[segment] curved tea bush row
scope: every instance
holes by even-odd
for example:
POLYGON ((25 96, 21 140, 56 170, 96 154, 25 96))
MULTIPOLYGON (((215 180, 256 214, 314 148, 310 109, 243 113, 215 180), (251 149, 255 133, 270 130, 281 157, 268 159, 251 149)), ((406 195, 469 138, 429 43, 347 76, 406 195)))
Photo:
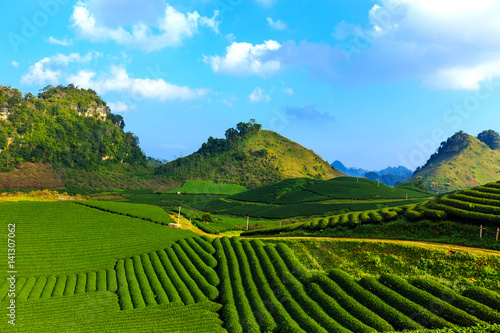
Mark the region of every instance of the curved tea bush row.
POLYGON ((150 259, 147 254, 142 254, 140 257, 142 268, 143 266, 143 271, 151 287, 151 291, 153 292, 153 297, 157 304, 164 304, 169 303, 169 299, 154 269, 150 259))
POLYGON ((116 265, 117 278, 118 288, 118 292, 120 307, 123 310, 133 309, 134 307, 131 298, 125 271, 125 265, 124 260, 119 260, 116 265))
POLYGON ((231 243, 228 237, 222 237, 221 242, 226 256, 229 272, 229 277, 231 284, 234 302, 237 309, 241 324, 244 332, 260 332, 260 329, 252 310, 248 299, 246 295, 245 288, 242 281, 242 277, 240 271, 239 263, 231 243))
MULTIPOLYGON (((38 278, 35 285, 34 285, 32 290, 29 296, 29 298, 34 299, 39 299, 41 296, 48 279, 44 277, 39 277, 41 278, 38 278)), ((1 291, 0 294, 1 296, 1 291)))
POLYGON ((462 310, 454 307, 429 293, 419 289, 413 286, 405 280, 399 277, 387 274, 382 274, 379 280, 385 285, 396 291, 405 297, 425 307, 430 311, 443 318, 460 326, 475 326, 479 324, 485 324, 482 321, 462 310))
POLYGON ((271 287, 261 266, 254 249, 248 240, 243 240, 242 245, 245 253, 250 263, 252 263, 251 268, 253 278, 258 288, 261 298, 266 305, 270 314, 272 315, 277 325, 284 330, 290 332, 304 332, 292 316, 287 311, 282 303, 282 299, 281 296, 276 295, 271 287))
POLYGON ((213 245, 216 250, 216 254, 219 265, 218 266, 218 271, 221 279, 220 290, 220 301, 223 305, 222 316, 225 322, 225 326, 228 331, 238 333, 243 332, 243 329, 240 323, 238 311, 234 303, 234 299, 227 258, 220 239, 218 238, 213 241, 213 245))
POLYGON ((435 208, 445 211, 449 216, 469 223, 482 224, 500 224, 500 216, 498 215, 486 214, 470 210, 457 208, 444 203, 440 201, 431 205, 435 208))
POLYGON ((381 332, 389 331, 393 330, 392 326, 389 323, 360 303, 355 299, 347 294, 338 284, 324 275, 319 275, 316 282, 324 292, 334 299, 346 310, 353 316, 365 324, 381 332))
MULTIPOLYGON (((206 279, 210 276, 214 279, 217 279, 213 282, 218 285, 220 282, 218 277, 214 270, 207 266, 198 258, 198 263, 201 267, 205 267, 208 269, 208 272, 213 272, 212 275, 207 275, 207 278, 203 275, 200 272, 187 255, 179 244, 174 244, 171 249, 167 250, 172 250, 169 255, 172 254, 172 257, 176 253, 176 258, 170 258, 173 262, 177 260, 181 263, 184 268, 183 274, 185 271, 190 278, 187 283, 191 290, 196 288, 202 292, 202 295, 198 295, 198 302, 207 299, 211 300, 215 300, 219 296, 219 292, 217 288, 209 283, 206 279), (192 280, 194 284, 191 282, 192 280)), ((198 294, 197 290, 195 295, 198 294)))
POLYGON ((278 276, 281 280, 283 284, 307 315, 317 322, 318 324, 329 332, 351 332, 342 326, 325 312, 318 303, 315 302, 307 293, 304 285, 300 282, 289 272, 288 268, 283 260, 279 255, 275 247, 269 245, 265 247, 265 249, 268 255, 269 259, 272 263, 278 276))
MULTIPOLYGON (((213 286, 219 286, 220 280, 217 274, 213 268, 208 266, 188 244, 185 240, 181 240, 173 247, 176 252, 181 251, 177 248, 179 247, 182 249, 182 253, 178 256, 183 258, 183 263, 186 268, 190 273, 191 276, 196 275, 195 279, 198 283, 200 272, 202 279, 207 281, 213 286)), ((210 262, 213 267, 217 267, 217 260, 211 256, 214 260, 210 262)))
MULTIPOLYGON (((169 258, 168 254, 163 250, 157 251, 157 253, 162 265, 163 266, 167 276, 170 280, 182 301, 186 305, 195 303, 196 302, 194 297, 191 293, 188 287, 184 282, 181 276, 177 272, 169 258)), ((166 289, 167 293, 170 300, 170 294, 166 289)), ((163 284, 163 285, 165 289, 165 284, 163 284)))
POLYGON ((360 280, 360 283, 363 287, 377 296, 389 305, 397 309, 409 317, 416 322, 427 328, 437 328, 454 327, 454 325, 431 312, 420 305, 408 299, 384 285, 372 277, 365 277, 360 280))
POLYGON ((397 330, 401 330, 408 329, 412 330, 423 329, 423 326, 417 323, 396 309, 387 304, 378 297, 362 287, 347 273, 339 269, 335 269, 329 273, 329 277, 334 281, 349 295, 366 307, 385 320, 397 330))
POLYGON ((319 285, 315 283, 308 284, 307 290, 309 294, 324 310, 327 314, 336 319, 339 323, 339 324, 349 328, 353 332, 357 333, 372 332, 378 332, 365 324, 354 317, 341 306, 340 306, 336 300, 324 292, 319 285))
MULTIPOLYGON (((52 296, 63 296, 66 285, 67 280, 67 276, 59 276, 54 287, 54 289, 52 293, 52 296)), ((21 288, 24 283, 22 283, 23 280, 26 281, 26 279, 19 279, 16 286, 19 290, 21 288)))
POLYGON ((500 323, 500 314, 489 307, 485 305, 463 296, 457 293, 451 289, 441 284, 427 278, 416 278, 411 280, 411 283, 415 286, 437 297, 455 307, 460 309, 473 316, 481 320, 491 323, 500 323))
POLYGON ((500 312, 500 295, 497 293, 487 289, 480 287, 472 287, 467 289, 463 292, 463 296, 469 298, 485 305, 495 310, 500 312))
POLYGON ((492 199, 481 197, 474 195, 470 195, 469 193, 465 192, 460 192, 462 193, 457 193, 449 195, 448 198, 457 200, 470 203, 474 203, 484 205, 496 207, 500 207, 500 200, 492 199))
POLYGON ((189 245, 196 253, 209 267, 214 268, 217 266, 217 261, 214 257, 215 250, 211 244, 198 237, 193 238, 189 238, 185 239, 185 240, 189 245))
POLYGON ((496 207, 482 204, 477 204, 469 202, 465 202, 460 200, 455 199, 451 199, 450 196, 445 196, 440 198, 438 202, 446 205, 460 209, 471 210, 475 212, 486 214, 500 215, 500 207, 496 207))
POLYGON ((201 236, 203 237, 198 237, 190 238, 193 240, 206 252, 212 255, 215 254, 216 250, 215 249, 211 243, 212 240, 211 239, 207 239, 202 238, 207 236, 201 236))
POLYGON ((198 221, 193 221, 192 223, 201 230, 207 233, 219 235, 222 232, 237 231, 244 230, 241 228, 233 225, 222 221, 215 221, 210 223, 206 223, 198 221))
POLYGON ((258 291, 258 288, 252 276, 252 274, 249 261, 244 249, 239 237, 231 237, 231 243, 239 264, 241 277, 253 312, 256 320, 262 332, 271 332, 275 330, 277 326, 275 321, 267 309, 258 291))
MULTIPOLYGON (((151 280, 155 276, 161 285, 164 291, 166 296, 158 296, 162 301, 168 299, 169 302, 184 302, 185 304, 189 304, 194 303, 194 300, 190 301, 181 299, 178 291, 172 282, 171 278, 167 275, 158 255, 156 252, 154 252, 149 254, 148 258, 151 263, 153 270, 152 272, 149 268, 146 272, 151 280)), ((143 260, 147 260, 144 257, 143 260)))
POLYGON ((142 308, 146 307, 146 304, 142 294, 141 287, 137 279, 136 274, 134 270, 134 264, 132 259, 129 258, 125 260, 125 272, 128 285, 130 294, 134 308, 142 308))
POLYGON ((51 277, 47 278, 47 281, 40 296, 40 298, 47 298, 51 297, 52 293, 56 283, 57 279, 55 276, 49 276, 51 277))
POLYGON ((285 243, 279 243, 276 245, 276 249, 283 260, 286 264, 288 269, 297 279, 303 283, 307 283, 312 277, 312 273, 307 269, 303 265, 297 258, 293 252, 285 243))
POLYGON ((88 272, 87 275, 86 292, 95 292, 97 289, 97 276, 96 272, 88 272))
POLYGON ((245 231, 240 235, 244 236, 262 235, 273 234, 278 234, 282 232, 288 232, 293 231, 302 227, 302 226, 306 223, 303 222, 299 223, 292 223, 277 227, 262 229, 260 229, 245 231))
MULTIPOLYGON (((305 311, 279 278, 273 264, 267 254, 263 243, 259 240, 254 240, 252 243, 253 248, 259 260, 271 288, 274 290, 275 294, 281 301, 288 312, 306 332, 326 332, 328 331, 309 315, 305 311)), ((300 300, 304 300, 305 296, 301 293, 295 296, 300 300)))
POLYGON ((155 295, 152 290, 151 286, 144 270, 144 269, 141 257, 136 255, 132 258, 133 262, 134 270, 138 283, 139 283, 143 298, 145 302, 146 306, 150 306, 157 305, 157 303, 155 299, 155 295))
POLYGON ((100 210, 105 212, 137 218, 147 221, 167 225, 170 223, 176 223, 163 209, 157 206, 141 204, 130 203, 111 201, 74 201, 74 203, 100 210))
POLYGON ((19 287, 16 289, 19 290, 19 291, 16 296, 16 300, 22 301, 27 299, 36 283, 37 279, 33 277, 31 277, 27 279, 26 282, 22 288, 22 289, 19 287))
POLYGON ((69 296, 74 295, 77 281, 77 276, 74 274, 70 275, 69 274, 66 285, 64 292, 64 296, 69 296))

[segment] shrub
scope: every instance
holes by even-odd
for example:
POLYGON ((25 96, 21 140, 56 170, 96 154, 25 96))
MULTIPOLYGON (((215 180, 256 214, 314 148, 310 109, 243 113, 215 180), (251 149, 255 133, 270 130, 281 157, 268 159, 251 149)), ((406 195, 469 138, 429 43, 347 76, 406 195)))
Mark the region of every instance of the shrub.
MULTIPOLYGON (((67 276, 59 276, 53 290, 52 294, 53 298, 55 296, 63 296, 64 292, 66 286, 67 276)), ((17 288, 20 288, 21 283, 20 283, 22 279, 19 279, 17 282, 17 288)))
POLYGON ((373 211, 369 214, 371 218, 371 223, 377 224, 384 221, 384 219, 381 214, 377 211, 373 211))
POLYGON ((318 221, 318 229, 322 230, 323 229, 327 228, 327 227, 329 223, 327 219, 323 218, 318 221))
POLYGON ((361 224, 366 224, 371 223, 372 218, 370 216, 369 211, 365 211, 360 214, 359 219, 361 224))
POLYGON ((360 283, 363 287, 379 297, 386 303, 402 312, 418 323, 427 328, 437 328, 454 327, 454 325, 447 321, 437 316, 420 305, 406 298, 379 282, 375 278, 369 277, 365 277, 360 280, 360 283))
POLYGON ((36 283, 33 287, 29 296, 30 299, 38 299, 40 298, 45 286, 47 282, 47 278, 43 277, 41 277, 37 279, 36 283))
POLYGON ((134 309, 130 294, 126 275, 125 270, 125 265, 124 260, 119 260, 116 265, 117 279, 118 287, 117 291, 118 293, 120 306, 122 310, 134 309))
POLYGON ((322 290, 319 285, 315 283, 310 283, 307 287, 308 292, 311 296, 324 310, 330 317, 334 318, 338 321, 341 326, 347 327, 353 332, 357 333, 366 332, 378 332, 370 327, 366 325, 353 316, 342 307, 331 297, 322 290))
POLYGON ((75 290, 77 281, 77 276, 74 274, 70 275, 69 275, 67 280, 66 285, 64 292, 64 296, 70 296, 75 294, 75 290))
POLYGON ((51 276, 48 278, 44 288, 40 298, 46 298, 51 297, 54 288, 56 283, 57 279, 55 276, 51 276))
POLYGON ((301 332, 303 331, 295 320, 286 310, 282 303, 282 298, 278 299, 272 289, 260 264, 260 262, 252 246, 248 240, 243 240, 242 243, 244 250, 252 265, 251 266, 252 273, 257 285, 259 286, 259 292, 262 299, 268 303, 268 308, 273 317, 276 322, 277 326, 285 331, 294 332, 301 332))
POLYGON ((398 218, 398 214, 396 211, 386 208, 379 210, 380 215, 382 216, 384 221, 388 221, 395 220, 398 218))
POLYGON ((107 289, 107 275, 106 270, 102 270, 97 272, 97 291, 106 291, 107 289))
MULTIPOLYGON (((194 298, 195 302, 201 302, 209 300, 206 296, 197 284, 186 270, 187 268, 184 267, 179 260, 178 253, 182 252, 178 250, 180 249, 179 244, 174 244, 172 248, 165 249, 165 251, 179 277, 185 284, 187 288, 194 298), (173 247, 177 250, 174 252, 173 247)), ((185 261, 188 261, 186 256, 185 261)), ((184 260, 184 257, 181 258, 184 260)), ((207 284, 205 280, 206 285, 207 284)))
POLYGON ((381 332, 392 330, 392 326, 379 316, 361 304, 352 297, 347 294, 339 285, 324 275, 320 275, 317 279, 316 283, 320 285, 323 290, 331 297, 336 300, 339 304, 353 316, 365 324, 381 332))
POLYGON ((141 256, 141 261, 144 272, 151 287, 155 301, 159 304, 164 304, 169 302, 168 296, 166 294, 156 274, 148 255, 143 253, 141 256))
MULTIPOLYGON (((264 244, 259 240, 253 240, 252 244, 270 285, 282 301, 286 309, 302 328, 308 332, 327 332, 319 324, 304 311, 277 276, 275 269, 264 248, 264 244)), ((300 297, 301 295, 294 295, 300 297)))
POLYGON ((289 271, 286 265, 274 247, 267 245, 265 249, 276 270, 276 272, 287 289, 293 296, 294 300, 301 306, 305 313, 317 322, 317 323, 330 332, 349 332, 324 312, 324 311, 318 304, 309 297, 304 287, 289 271))
POLYGON ((339 216, 337 215, 330 217, 328 221, 328 227, 331 228, 335 226, 339 223, 339 216))
POLYGON ((216 254, 219 264, 218 269, 221 280, 220 289, 220 300, 223 305, 222 315, 226 324, 226 329, 230 332, 243 332, 243 329, 240 323, 237 309, 235 305, 227 258, 220 239, 215 239, 212 244, 216 250, 216 254))
POLYGON ((333 280, 345 291, 351 296, 363 305, 365 306, 384 319, 397 330, 410 329, 414 330, 424 328, 422 326, 392 307, 388 305, 379 298, 362 287, 347 273, 339 269, 335 269, 330 272, 329 277, 333 280))
MULTIPOLYGON (((217 267, 217 260, 213 257, 213 253, 216 251, 209 253, 198 244, 194 239, 195 238, 188 238, 184 240, 189 246, 199 257, 208 267, 213 268, 217 267)), ((207 244, 206 241, 205 244, 207 244)))
POLYGON ((96 272, 88 272, 87 275, 86 292, 95 292, 97 288, 97 277, 96 272))
POLYGON ((118 288, 117 283, 116 273, 115 270, 111 269, 108 269, 106 274, 107 282, 107 290, 111 292, 116 292, 118 288))
POLYGON ((36 279, 37 280, 35 277, 31 277, 27 279, 23 287, 18 289, 19 291, 16 296, 16 300, 23 301, 23 300, 27 300, 32 290, 36 283, 36 279))
POLYGON ((489 307, 468 298, 462 296, 446 286, 443 285, 427 278, 416 278, 411 280, 412 284, 421 289, 437 297, 453 306, 458 308, 473 316, 490 323, 500 323, 500 313, 493 311, 489 307))
MULTIPOLYGON (((169 277, 166 273, 164 268, 157 253, 155 252, 149 254, 149 258, 156 275, 164 290, 169 301, 170 302, 183 302, 183 300, 179 294, 179 293, 169 277)), ((186 298, 190 297, 191 301, 190 303, 194 303, 192 296, 188 293, 189 296, 186 296, 186 298)), ((184 285, 184 289, 186 288, 184 285)))
POLYGON ((211 243, 211 239, 207 240, 205 238, 199 237, 194 237, 193 240, 198 243, 199 246, 203 248, 206 252, 212 255, 216 252, 214 248, 211 243))
POLYGON ((144 271, 144 266, 143 268, 141 257, 136 255, 132 258, 133 262, 134 270, 136 277, 138 283, 142 294, 143 299, 147 307, 148 306, 152 306, 157 305, 154 294, 149 283, 149 281, 144 271))
POLYGON ((232 237, 231 242, 236 256, 240 265, 240 270, 243 284, 245 285, 245 289, 256 320, 262 332, 271 332, 276 330, 277 326, 275 321, 267 309, 259 294, 257 286, 253 280, 250 265, 248 261, 248 258, 243 249, 242 243, 240 241, 239 237, 232 237))
POLYGON ((189 275, 195 283, 193 287, 199 288, 203 293, 209 300, 213 300, 217 298, 219 294, 218 289, 214 286, 210 284, 207 280, 200 272, 196 266, 209 268, 206 273, 208 277, 215 275, 217 286, 220 282, 219 279, 215 271, 204 264, 197 256, 196 265, 188 257, 179 244, 173 244, 172 249, 176 252, 177 258, 182 264, 185 270, 189 275), (213 275, 207 274, 212 273, 213 275))
POLYGON ((498 311, 500 311, 500 295, 493 291, 480 287, 470 287, 463 292, 463 296, 469 298, 486 305, 489 307, 498 311))
POLYGON ((140 286, 134 271, 134 265, 133 260, 129 258, 125 260, 125 272, 130 294, 134 308, 143 308, 147 306, 143 298, 140 286))
POLYGON ((231 282, 234 301, 239 315, 243 330, 246 332, 260 332, 260 330, 252 310, 243 285, 238 260, 228 237, 223 237, 221 241, 227 260, 229 272, 229 278, 231 282))
POLYGON ((411 300, 425 307, 430 311, 449 321, 460 325, 461 326, 474 326, 478 324, 482 324, 482 322, 476 318, 459 309, 458 309, 426 292, 413 286, 405 280, 399 277, 387 274, 382 274, 379 281, 411 300))
POLYGON ((279 243, 276 245, 276 249, 286 264, 291 273, 299 279, 303 283, 307 283, 312 276, 311 272, 303 266, 303 265, 297 258, 293 252, 285 243, 279 243))
POLYGON ((79 273, 77 277, 77 282, 75 290, 75 294, 85 293, 86 291, 87 275, 84 273, 79 273))
MULTIPOLYGON (((174 287, 173 289, 177 291, 179 296, 184 304, 186 305, 195 303, 195 299, 182 279, 177 272, 165 251, 162 250, 157 252, 160 261, 165 270, 168 274, 167 279, 168 277, 174 287)), ((163 286, 169 288, 167 283, 169 282, 164 279, 160 279, 163 286)), ((172 291, 166 289, 168 297, 172 302, 172 296, 171 298, 172 291)), ((152 263, 155 264, 154 256, 152 263)), ((158 272, 155 265, 155 270, 158 272)), ((160 278, 162 277, 160 274, 160 278)))

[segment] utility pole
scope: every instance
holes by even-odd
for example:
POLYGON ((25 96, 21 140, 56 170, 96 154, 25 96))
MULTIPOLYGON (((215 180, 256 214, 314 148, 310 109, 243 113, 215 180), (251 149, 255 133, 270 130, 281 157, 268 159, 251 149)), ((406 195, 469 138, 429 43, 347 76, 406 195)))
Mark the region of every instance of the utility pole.
POLYGON ((178 224, 180 224, 180 220, 181 206, 179 206, 178 220, 178 224))
POLYGON ((500 228, 497 228, 496 239, 496 241, 498 241, 500 232, 500 228))
POLYGON ((246 229, 248 232, 249 228, 249 218, 247 215, 247 222, 246 229))
POLYGON ((408 194, 406 192, 406 200, 408 200, 408 194))

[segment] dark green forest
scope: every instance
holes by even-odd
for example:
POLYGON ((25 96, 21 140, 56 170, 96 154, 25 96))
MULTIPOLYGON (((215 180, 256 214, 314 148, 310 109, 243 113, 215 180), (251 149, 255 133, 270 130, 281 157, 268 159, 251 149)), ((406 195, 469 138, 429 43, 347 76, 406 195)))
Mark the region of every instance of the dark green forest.
POLYGON ((40 90, 37 97, 30 93, 24 95, 17 89, 0 85, 0 170, 8 171, 25 162, 37 163, 42 162, 64 167, 90 169, 100 166, 122 163, 133 165, 147 165, 146 156, 140 148, 138 139, 132 132, 124 132, 125 125, 122 116, 112 114, 104 101, 91 89, 80 89, 71 84, 67 86, 48 86, 40 90))

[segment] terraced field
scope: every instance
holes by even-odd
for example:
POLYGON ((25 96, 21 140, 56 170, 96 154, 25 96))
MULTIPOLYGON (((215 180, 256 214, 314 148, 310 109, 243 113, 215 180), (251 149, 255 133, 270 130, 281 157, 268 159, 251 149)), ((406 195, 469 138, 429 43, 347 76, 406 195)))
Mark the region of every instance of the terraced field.
MULTIPOLYGON (((68 202, 42 203, 2 204, 1 225, 15 222, 19 261, 16 299, 18 322, 14 330, 4 321, 0 322, 0 331, 37 332, 69 331, 100 332, 132 331, 137 332, 223 332, 384 332, 408 329, 472 327, 478 325, 500 324, 500 295, 487 289, 475 287, 459 292, 427 278, 404 279, 393 275, 368 276, 358 281, 339 269, 326 273, 307 270, 287 245, 280 243, 276 245, 256 240, 223 237, 214 239, 195 237, 192 233, 167 227, 162 225, 68 202), (36 255, 21 258, 31 251, 36 255)), ((5 308, 10 298, 7 293, 10 285, 4 275, 0 285, 0 305, 5 308)), ((398 215, 397 210, 375 212, 370 218, 398 215)))

